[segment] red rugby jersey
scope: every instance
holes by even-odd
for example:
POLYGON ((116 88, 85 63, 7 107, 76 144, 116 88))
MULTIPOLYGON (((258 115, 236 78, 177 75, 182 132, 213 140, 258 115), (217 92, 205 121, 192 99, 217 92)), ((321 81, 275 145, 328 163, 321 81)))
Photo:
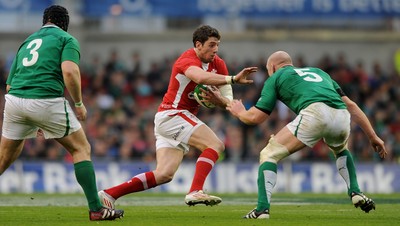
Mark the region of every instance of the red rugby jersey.
POLYGON ((158 111, 161 111, 174 109, 183 110, 187 110, 196 115, 200 106, 194 98, 193 93, 194 89, 197 84, 185 76, 184 72, 191 66, 197 66, 201 68, 206 71, 215 73, 223 75, 228 75, 228 70, 224 61, 220 57, 216 55, 213 61, 209 63, 202 63, 200 59, 197 56, 194 47, 184 52, 176 61, 173 66, 168 88, 166 94, 164 95, 162 103, 159 106, 158 111))

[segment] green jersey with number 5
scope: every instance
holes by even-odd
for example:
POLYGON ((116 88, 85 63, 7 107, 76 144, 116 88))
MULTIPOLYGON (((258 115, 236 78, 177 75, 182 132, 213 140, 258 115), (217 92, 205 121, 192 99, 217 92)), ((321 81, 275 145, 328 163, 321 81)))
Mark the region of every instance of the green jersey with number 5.
POLYGON ((261 94, 261 96, 256 104, 256 107, 264 112, 271 113, 275 107, 277 99, 281 101, 297 114, 309 105, 313 103, 320 102, 324 103, 333 108, 338 109, 346 109, 346 104, 342 101, 340 93, 342 93, 340 86, 325 72, 318 68, 309 67, 303 68, 298 68, 291 66, 284 66, 277 71, 265 81, 261 94))
POLYGON ((53 25, 46 25, 39 30, 28 37, 20 47, 15 57, 6 83, 11 86, 9 94, 22 98, 35 99, 54 98, 64 96, 64 91, 65 87, 61 67, 62 61, 72 61, 79 65, 80 55, 80 49, 78 41, 72 36, 58 27, 53 25))

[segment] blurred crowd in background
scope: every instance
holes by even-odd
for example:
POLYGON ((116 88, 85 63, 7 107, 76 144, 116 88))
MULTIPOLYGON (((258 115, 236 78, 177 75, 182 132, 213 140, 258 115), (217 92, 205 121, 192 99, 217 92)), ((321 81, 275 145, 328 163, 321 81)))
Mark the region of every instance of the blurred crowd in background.
MULTIPOLYGON (((112 50, 106 60, 95 57, 81 64, 82 86, 84 101, 88 114, 87 120, 82 123, 92 147, 92 156, 94 161, 139 161, 150 162, 155 161, 155 140, 153 132, 153 119, 169 82, 172 65, 177 56, 168 56, 161 60, 153 61, 149 70, 143 70, 141 55, 137 51, 128 62, 120 59, 117 50, 112 50)), ((327 54, 316 62, 308 62, 300 55, 293 58, 295 66, 316 66, 326 71, 339 83, 346 94, 361 107, 372 123, 379 136, 385 141, 389 154, 386 160, 381 160, 373 151, 366 136, 357 125, 353 124, 348 148, 353 152, 356 161, 375 162, 400 163, 400 88, 400 75, 392 68, 385 68, 378 62, 365 66, 361 60, 355 65, 349 64, 344 54, 332 55, 327 54)), ((296 116, 282 104, 278 104, 266 122, 256 126, 247 126, 228 114, 224 109, 217 108, 213 109, 202 108, 198 116, 211 127, 226 145, 225 155, 219 160, 235 162, 258 161, 259 152, 265 147, 270 136, 275 133, 296 116)), ((233 85, 234 98, 241 99, 248 108, 255 104, 259 96, 264 81, 268 78, 265 68, 266 58, 257 61, 241 62, 226 62, 230 73, 235 74, 247 66, 258 66, 259 71, 252 75, 255 83, 250 85, 233 85)), ((71 157, 57 142, 40 138, 27 140, 20 159, 60 161, 71 161, 71 157)), ((334 157, 322 141, 312 148, 306 148, 289 157, 288 161, 328 161, 334 157)), ((0 83, 2 84, 0 105, 2 112, 4 107, 5 82, 8 75, 8 66, 5 59, 0 59, 0 83)), ((194 149, 187 154, 184 161, 195 161, 200 152, 194 149)))

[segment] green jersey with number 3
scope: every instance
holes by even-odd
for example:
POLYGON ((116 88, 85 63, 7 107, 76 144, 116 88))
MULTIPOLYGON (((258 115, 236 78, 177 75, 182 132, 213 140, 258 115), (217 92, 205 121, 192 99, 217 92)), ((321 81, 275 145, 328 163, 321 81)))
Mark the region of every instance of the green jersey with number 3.
POLYGON ((64 96, 64 91, 65 87, 61 67, 62 61, 72 61, 79 65, 80 55, 80 49, 78 41, 72 36, 58 27, 53 25, 46 25, 39 30, 28 37, 20 47, 15 57, 6 83, 11 86, 9 94, 22 98, 35 99, 54 98, 64 96))
POLYGON ((265 81, 261 94, 261 96, 256 104, 256 107, 264 112, 271 113, 275 106, 277 99, 281 101, 297 114, 309 105, 316 102, 322 102, 335 109, 345 109, 347 105, 342 101, 340 93, 342 89, 340 87, 327 73, 320 69, 311 67, 302 68, 298 68, 291 66, 285 66, 276 71, 276 72, 265 81))

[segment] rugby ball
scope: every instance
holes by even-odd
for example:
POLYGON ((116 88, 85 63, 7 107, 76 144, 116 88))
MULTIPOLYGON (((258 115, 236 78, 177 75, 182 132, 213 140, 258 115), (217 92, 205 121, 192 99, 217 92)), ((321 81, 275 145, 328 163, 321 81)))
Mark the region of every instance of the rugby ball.
POLYGON ((193 94, 196 101, 202 106, 208 108, 214 108, 215 106, 214 104, 208 101, 203 101, 203 99, 200 95, 202 92, 201 88, 202 89, 207 90, 208 88, 208 86, 207 85, 199 84, 195 87, 193 94))

